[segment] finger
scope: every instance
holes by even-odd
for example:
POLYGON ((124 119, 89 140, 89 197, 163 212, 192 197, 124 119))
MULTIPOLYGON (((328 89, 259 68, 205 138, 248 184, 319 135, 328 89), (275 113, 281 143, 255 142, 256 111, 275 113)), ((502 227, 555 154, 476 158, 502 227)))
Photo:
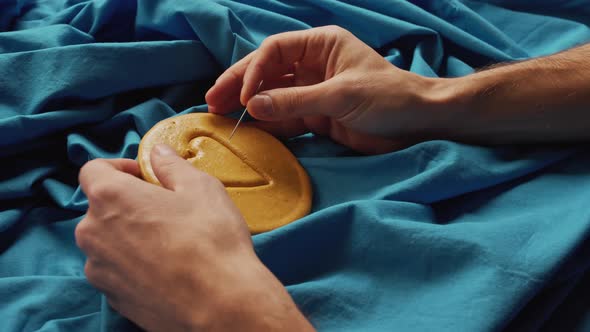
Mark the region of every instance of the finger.
POLYGON ((280 73, 285 74, 292 70, 293 64, 303 59, 306 55, 310 35, 309 31, 295 31, 283 33, 271 36, 265 39, 259 48, 256 56, 250 63, 243 75, 243 85, 240 97, 242 104, 246 104, 249 99, 254 95, 260 82, 277 76, 276 73, 280 73))
POLYGON ((131 179, 135 178, 139 180, 141 174, 138 163, 134 160, 126 159, 95 159, 88 162, 80 169, 79 176, 79 182, 83 190, 88 188, 93 183, 99 182, 103 179, 110 179, 113 177, 123 177, 131 179))
POLYGON ((346 111, 346 104, 347 99, 337 81, 333 80, 329 80, 318 84, 306 86, 283 88, 268 90, 256 95, 249 101, 247 106, 250 114, 255 118, 259 120, 270 121, 278 121, 290 119, 301 118, 307 116, 323 115, 336 117, 341 113, 346 111))
POLYGON ((174 191, 183 191, 190 190, 190 188, 196 186, 205 178, 210 178, 212 177, 194 167, 186 160, 181 157, 170 147, 160 143, 153 148, 150 155, 152 168, 159 181, 164 188, 174 191))
MULTIPOLYGON (((271 135, 283 138, 288 138, 300 135, 305 133, 308 131, 301 119, 293 119, 289 120, 276 122, 256 121, 249 122, 248 124, 270 133, 271 135)), ((269 90, 273 89, 291 87, 296 84, 295 75, 291 74, 287 74, 277 79, 268 80, 263 83, 261 90, 269 90)))
POLYGON ((253 51, 223 72, 217 79, 215 83, 206 94, 205 97, 207 104, 213 107, 217 107, 222 104, 227 100, 227 96, 239 96, 240 91, 242 86, 243 78, 246 69, 254 56, 256 55, 257 51, 253 51))
POLYGON ((338 26, 326 26, 302 31, 292 31, 271 36, 264 40, 258 51, 257 55, 251 62, 244 75, 243 85, 240 97, 240 101, 244 104, 254 95, 259 82, 274 76, 279 73, 293 72, 292 66, 296 64, 303 64, 315 72, 325 80, 327 74, 338 62, 338 57, 333 51, 337 46, 338 39, 344 37, 353 35, 338 26))
POLYGON ((94 208, 98 208, 102 202, 110 202, 119 199, 124 190, 133 185, 140 185, 144 182, 140 178, 141 174, 137 162, 133 160, 125 159, 95 159, 85 164, 81 169, 79 173, 79 182, 82 190, 88 198, 89 211, 94 208))
POLYGON ((94 235, 93 222, 87 214, 76 226, 74 232, 76 245, 88 256, 93 255, 97 244, 95 240, 96 239, 94 235))
MULTIPOLYGON (((213 106, 209 105, 209 112, 211 113, 223 115, 228 114, 242 108, 242 106, 239 100, 239 91, 235 96, 227 97, 225 101, 218 105, 213 106)), ((267 81, 263 82, 260 91, 279 88, 290 87, 295 85, 295 76, 292 74, 288 74, 278 78, 270 79, 267 81)))
POLYGON ((231 113, 243 108, 240 102, 239 97, 239 91, 233 95, 226 95, 224 100, 218 103, 214 104, 208 103, 208 112, 215 114, 223 115, 231 113))
POLYGON ((137 161, 129 159, 106 159, 98 158, 100 159, 95 159, 88 162, 81 168, 79 175, 79 181, 81 185, 88 182, 92 179, 105 173, 117 172, 124 173, 140 178, 141 174, 137 161))
POLYGON ((84 273, 89 283, 104 293, 110 295, 114 289, 124 287, 121 279, 118 274, 114 270, 115 266, 102 259, 94 257, 89 257, 86 262, 84 268, 84 273))
POLYGON ((260 89, 260 91, 272 90, 273 89, 284 88, 296 86, 295 78, 295 74, 285 74, 285 75, 278 77, 269 78, 268 80, 264 81, 260 89))
MULTIPOLYGON (((239 108, 245 104, 241 103, 239 98, 243 83, 244 74, 247 68, 258 52, 254 51, 249 54, 225 71, 216 81, 213 87, 206 93, 205 98, 210 112, 218 114, 226 114, 239 108)), ((286 72, 275 72, 276 77, 279 77, 292 71, 287 70, 286 72)))

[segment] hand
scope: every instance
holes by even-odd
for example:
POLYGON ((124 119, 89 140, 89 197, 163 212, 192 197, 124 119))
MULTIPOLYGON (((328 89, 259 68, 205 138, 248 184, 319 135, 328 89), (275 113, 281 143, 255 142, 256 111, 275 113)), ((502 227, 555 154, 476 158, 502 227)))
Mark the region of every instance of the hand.
POLYGON ((336 141, 363 153, 382 153, 402 147, 432 125, 433 118, 428 113, 435 99, 434 88, 438 86, 438 80, 422 77, 395 67, 368 46, 344 29, 332 26, 279 34, 267 38, 258 49, 235 64, 222 74, 205 96, 211 113, 226 114, 235 110, 241 105, 247 105, 249 113, 260 121, 256 125, 278 136, 288 137, 300 135, 309 131, 321 135, 327 135, 336 141), (256 94, 257 87, 262 80, 261 93, 256 94))
POLYGON ((89 200, 89 208, 86 216, 75 229, 77 245, 87 254, 85 273, 90 283, 105 293, 111 306, 146 330, 161 331, 205 330, 210 331, 238 330, 311 329, 310 325, 300 313, 282 285, 261 263, 254 252, 248 228, 239 212, 218 180, 197 170, 166 146, 158 146, 152 151, 151 160, 154 171, 163 187, 153 185, 141 180, 138 164, 132 160, 95 160, 85 164, 80 173, 80 183, 89 200))

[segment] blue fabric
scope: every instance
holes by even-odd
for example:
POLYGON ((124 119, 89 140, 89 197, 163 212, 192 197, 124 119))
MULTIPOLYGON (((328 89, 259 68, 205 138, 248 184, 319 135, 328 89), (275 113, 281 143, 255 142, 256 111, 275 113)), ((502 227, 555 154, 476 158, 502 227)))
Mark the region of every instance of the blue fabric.
MULTIPOLYGON (((461 76, 488 64, 551 54, 590 40, 590 4, 586 1, 498 1, 245 0, 27 1, 0 0, 0 330, 5 331, 133 331, 134 325, 109 309, 103 296, 88 284, 83 274, 84 255, 75 246, 73 231, 88 204, 76 181, 81 164, 96 157, 135 157, 141 136, 158 121, 177 114, 206 111, 204 93, 223 70, 254 49, 267 35, 334 23, 348 29, 397 66, 428 76, 461 76)), ((265 264, 283 281, 301 309, 321 331, 456 331, 584 329, 590 327, 589 302, 583 291, 590 277, 590 244, 586 240, 590 230, 590 154, 586 146, 477 147, 445 141, 428 141, 398 152, 377 156, 359 156, 328 140, 305 135, 286 143, 309 172, 315 189, 312 214, 281 229, 253 237, 256 249, 265 264)))

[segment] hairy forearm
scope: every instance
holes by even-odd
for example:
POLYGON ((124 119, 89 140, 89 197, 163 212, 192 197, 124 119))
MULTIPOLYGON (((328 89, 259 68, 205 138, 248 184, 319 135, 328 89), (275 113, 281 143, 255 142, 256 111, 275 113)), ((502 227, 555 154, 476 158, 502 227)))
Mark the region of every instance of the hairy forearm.
MULTIPOLYGON (((209 311, 210 315, 206 315, 205 323, 196 321, 194 325, 195 330, 220 331, 285 331, 312 332, 316 330, 298 308, 282 284, 259 260, 255 258, 256 263, 240 273, 240 284, 225 285, 226 295, 216 296, 219 307, 209 311)), ((203 308, 194 308, 198 312, 203 308)))
POLYGON ((482 143, 520 143, 590 141, 590 44, 553 55, 512 64, 496 66, 465 77, 441 80, 436 94, 438 110, 433 111, 434 117, 440 120, 433 130, 433 136, 482 143))

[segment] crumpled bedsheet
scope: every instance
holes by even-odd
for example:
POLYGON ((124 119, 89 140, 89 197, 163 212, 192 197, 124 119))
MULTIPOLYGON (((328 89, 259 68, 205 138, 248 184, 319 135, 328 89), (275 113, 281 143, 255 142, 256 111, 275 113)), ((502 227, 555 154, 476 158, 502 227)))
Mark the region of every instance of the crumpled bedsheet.
MULTIPOLYGON (((485 65, 551 54, 590 41, 590 4, 586 1, 492 1, 248 0, 236 1, 173 0, 28 1, 0 0, 0 331, 133 331, 139 328, 109 308, 104 297, 88 283, 83 274, 84 256, 76 246, 73 231, 85 212, 88 203, 76 180, 82 164, 94 158, 135 157, 141 136, 158 121, 173 115, 207 111, 203 95, 223 70, 256 48, 267 35, 335 23, 349 30, 397 66, 422 75, 453 77, 466 75, 485 65)), ((590 258, 590 154, 586 145, 551 145, 484 147, 445 141, 427 141, 396 152, 375 156, 361 156, 325 138, 306 135, 285 142, 310 174, 314 189, 313 213, 285 227, 252 237, 260 258, 278 276, 303 312, 320 331, 403 331, 582 330, 590 327, 589 300, 583 287, 588 283, 590 258)))

